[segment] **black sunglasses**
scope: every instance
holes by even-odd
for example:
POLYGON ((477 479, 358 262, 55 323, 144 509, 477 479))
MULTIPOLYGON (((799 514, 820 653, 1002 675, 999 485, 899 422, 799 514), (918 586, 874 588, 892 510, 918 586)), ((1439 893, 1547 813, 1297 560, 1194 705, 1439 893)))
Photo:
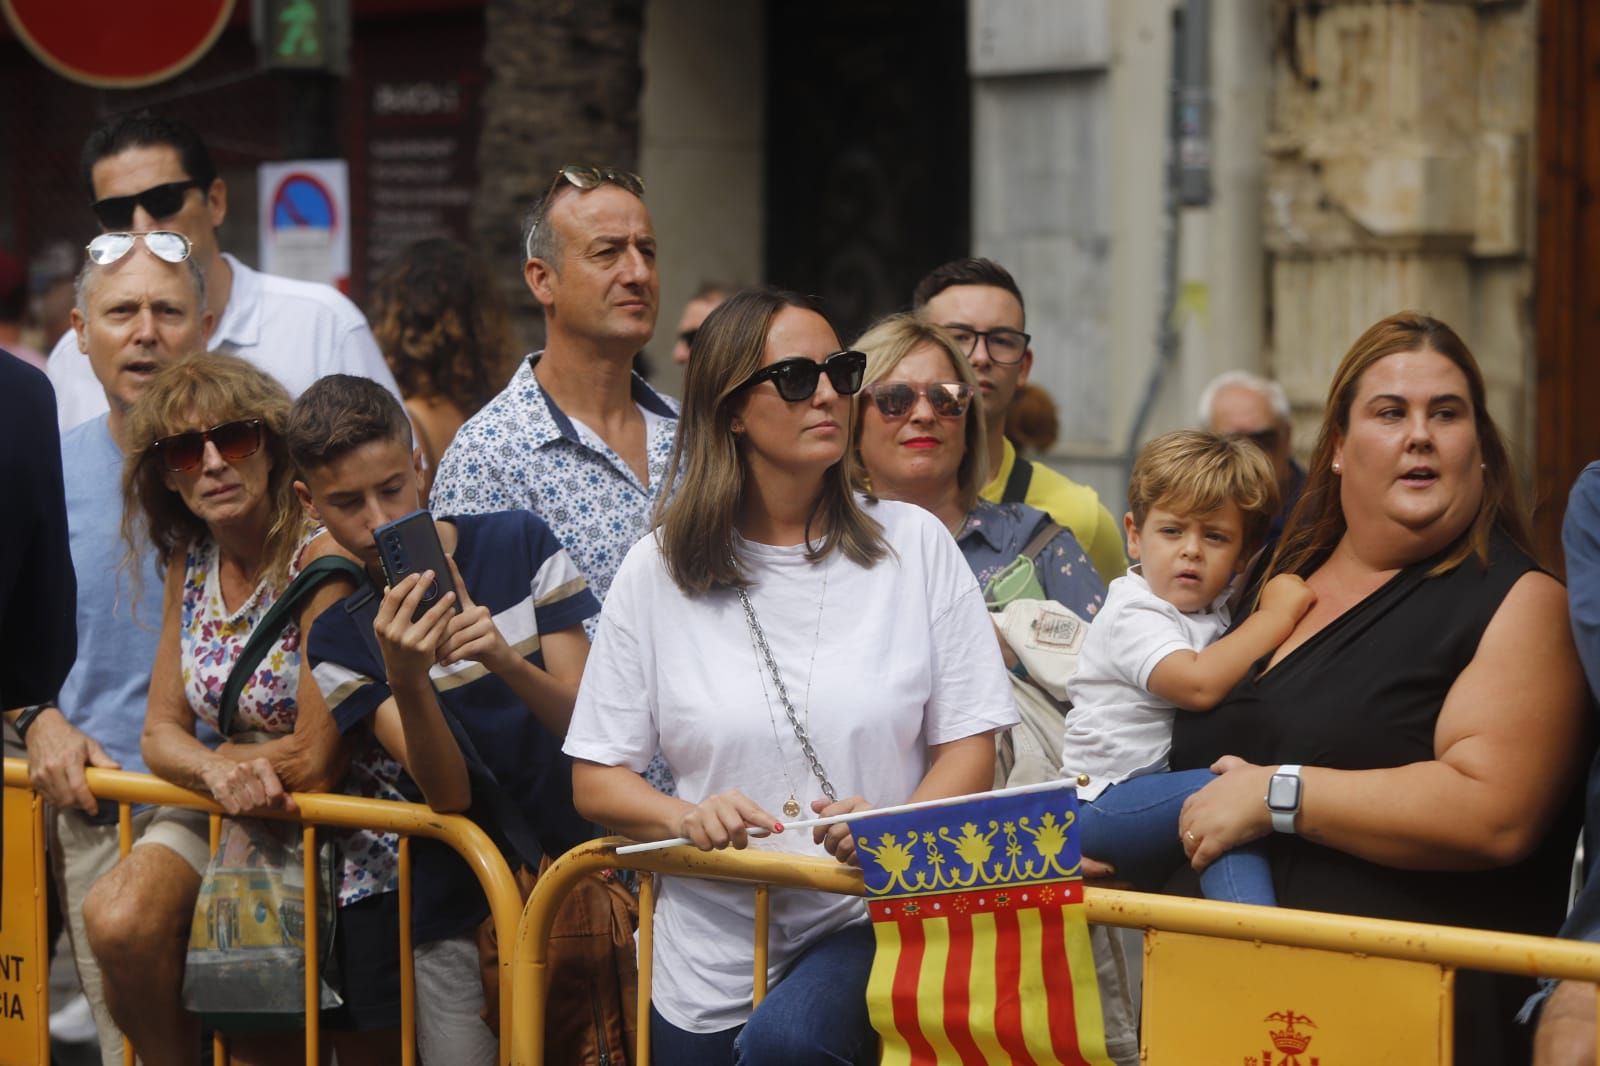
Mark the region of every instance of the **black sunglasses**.
POLYGON ((926 396, 935 415, 942 418, 959 418, 966 413, 972 397, 971 387, 963 382, 935 382, 922 387, 903 382, 877 382, 866 387, 865 391, 871 398, 882 416, 888 419, 899 419, 909 415, 920 396, 926 396))
POLYGON ((191 188, 205 189, 211 182, 192 179, 153 186, 133 195, 102 198, 90 205, 102 226, 108 230, 125 230, 131 227, 136 206, 143 206, 153 219, 160 220, 173 216, 182 208, 187 191, 191 188))
POLYGON ((853 395, 862 387, 867 359, 864 353, 852 350, 843 350, 830 355, 820 362, 801 356, 784 359, 757 370, 732 390, 731 396, 769 379, 773 382, 781 398, 790 403, 807 400, 814 394, 822 374, 826 374, 835 392, 842 396, 853 395))
POLYGON ((1277 449, 1279 441, 1279 430, 1275 427, 1270 427, 1260 430, 1227 434, 1231 439, 1248 440, 1270 455, 1277 449))
POLYGON ((258 419, 247 419, 224 423, 205 430, 190 431, 161 438, 153 442, 151 446, 169 472, 186 472, 201 465, 207 440, 214 445, 222 459, 231 463, 248 457, 260 449, 262 438, 262 421, 258 419))

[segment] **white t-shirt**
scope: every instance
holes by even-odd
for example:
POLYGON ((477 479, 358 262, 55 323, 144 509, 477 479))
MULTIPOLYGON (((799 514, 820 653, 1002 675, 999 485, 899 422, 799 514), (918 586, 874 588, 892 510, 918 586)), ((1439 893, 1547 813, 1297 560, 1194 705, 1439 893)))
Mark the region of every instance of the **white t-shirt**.
MULTIPOLYGON (((399 398, 398 385, 382 356, 366 320, 352 302, 333 287, 257 272, 227 253, 223 253, 233 272, 229 299, 208 343, 209 350, 240 356, 276 379, 296 398, 323 375, 341 372, 372 379, 399 398)), ((70 330, 54 345, 46 371, 56 394, 60 430, 64 432, 109 410, 105 394, 86 354, 79 350, 75 333, 70 330)))
MULTIPOLYGON (((907 801, 927 769, 927 746, 1008 727, 1018 720, 997 642, 975 579, 949 534, 929 513, 913 505, 886 501, 863 506, 881 524, 892 554, 865 570, 837 551, 818 564, 806 562, 804 549, 738 542, 754 586, 748 592, 792 702, 840 799, 858 794, 880 807, 907 801)), ((751 637, 739 599, 731 589, 687 598, 668 577, 653 534, 627 553, 607 596, 563 750, 576 758, 643 771, 658 747, 677 779, 676 795, 692 803, 729 788, 738 790, 779 817, 792 788, 810 818, 810 801, 822 796, 751 637)), ((669 877, 658 899, 655 926, 654 1006, 675 1027, 711 1033, 740 1024, 748 1016, 752 989, 754 900, 751 886, 669 877)), ((867 918, 859 898, 776 888, 771 894, 769 981, 777 982, 797 955, 827 934, 867 918)), ((755 848, 826 857, 805 831, 750 842, 755 848)))
POLYGON ((1085 638, 1076 673, 1066 684, 1073 710, 1067 715, 1063 746, 1063 772, 1068 775, 1087 773, 1091 783, 1078 788, 1080 800, 1091 801, 1108 787, 1130 778, 1167 769, 1175 707, 1148 691, 1149 676, 1163 659, 1178 650, 1201 651, 1221 636, 1229 625, 1226 589, 1207 611, 1188 615, 1155 594, 1136 565, 1126 575, 1111 581, 1104 603, 1085 638))

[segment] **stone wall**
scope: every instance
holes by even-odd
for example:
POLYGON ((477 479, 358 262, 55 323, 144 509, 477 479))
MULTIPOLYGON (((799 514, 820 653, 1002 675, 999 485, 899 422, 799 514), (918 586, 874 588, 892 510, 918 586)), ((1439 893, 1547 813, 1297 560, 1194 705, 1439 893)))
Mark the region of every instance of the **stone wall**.
POLYGON ((518 340, 526 351, 541 345, 543 332, 539 309, 522 280, 521 218, 563 164, 594 164, 636 169, 639 155, 639 103, 642 84, 641 50, 644 0, 487 0, 485 64, 489 72, 479 150, 480 194, 474 213, 474 229, 511 303, 518 340))
POLYGON ((1537 14, 1534 3, 1478 3, 1423 0, 1408 4, 1347 0, 1313 6, 1286 1, 1274 4, 1273 98, 1268 131, 1264 230, 1269 259, 1269 362, 1297 406, 1297 443, 1310 448, 1333 369, 1361 330, 1388 313, 1409 307, 1430 312, 1457 328, 1482 364, 1490 388, 1490 407, 1525 470, 1532 456, 1529 409, 1532 394, 1530 141, 1535 121, 1537 14))

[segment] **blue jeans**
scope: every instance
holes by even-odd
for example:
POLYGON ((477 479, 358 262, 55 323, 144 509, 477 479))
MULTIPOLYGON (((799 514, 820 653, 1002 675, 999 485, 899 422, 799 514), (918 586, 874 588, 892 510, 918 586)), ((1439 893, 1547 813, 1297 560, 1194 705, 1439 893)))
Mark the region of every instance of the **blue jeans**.
POLYGON ((704 1035, 679 1029, 651 1008, 652 1063, 656 1066, 823 1066, 875 1063, 879 1045, 868 1016, 865 991, 875 949, 875 938, 871 925, 863 924, 844 928, 818 942, 797 958, 743 1025, 704 1035))
MULTIPOLYGON (((1146 889, 1158 889, 1187 860, 1177 830, 1183 800, 1216 779, 1208 769, 1146 774, 1109 787, 1094 800, 1079 806, 1081 854, 1112 865, 1120 878, 1146 889)), ((1275 906, 1276 898, 1264 845, 1259 842, 1228 851, 1200 875, 1201 887, 1207 899, 1275 906)))

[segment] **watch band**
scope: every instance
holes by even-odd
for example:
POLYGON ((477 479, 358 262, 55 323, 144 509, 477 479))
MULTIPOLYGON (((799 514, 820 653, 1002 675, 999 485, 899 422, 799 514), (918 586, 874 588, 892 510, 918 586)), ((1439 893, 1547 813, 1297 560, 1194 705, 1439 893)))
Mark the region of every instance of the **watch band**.
POLYGON ((38 716, 46 710, 57 705, 53 700, 26 706, 17 716, 12 723, 20 739, 25 743, 27 730, 38 716))
POLYGON ((1274 831, 1292 834, 1296 834, 1295 821, 1301 807, 1303 783, 1301 777, 1301 764, 1284 764, 1272 775, 1273 779, 1283 776, 1293 778, 1295 785, 1294 804, 1292 808, 1285 809, 1273 807, 1270 802, 1270 783, 1268 806, 1274 831))

